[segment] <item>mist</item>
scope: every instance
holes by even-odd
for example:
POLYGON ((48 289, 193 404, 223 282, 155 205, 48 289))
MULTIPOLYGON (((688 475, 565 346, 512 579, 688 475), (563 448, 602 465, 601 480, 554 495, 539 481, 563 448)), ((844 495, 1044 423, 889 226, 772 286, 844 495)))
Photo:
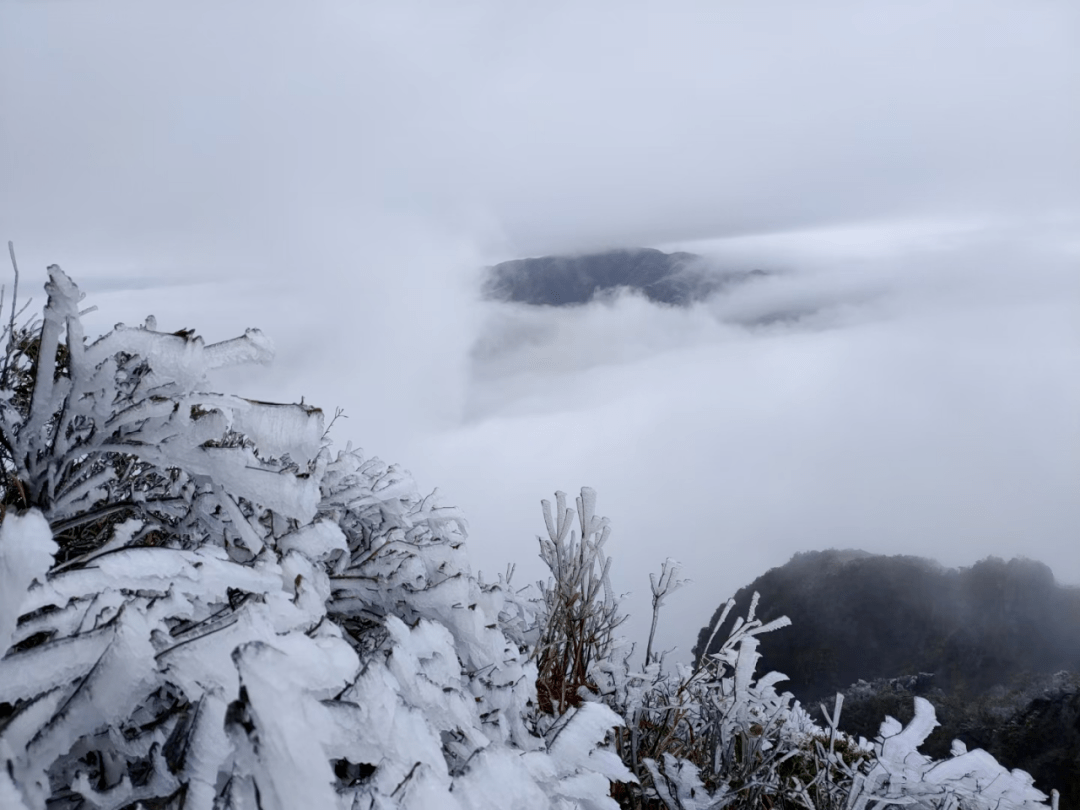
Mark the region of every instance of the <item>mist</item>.
POLYGON ((345 409, 330 435, 404 466, 469 516, 473 566, 491 575, 517 562, 520 585, 543 574, 536 556, 540 498, 592 485, 613 525, 614 586, 629 594, 627 635, 640 639, 648 625, 648 573, 672 556, 696 582, 669 600, 660 639, 684 654, 718 602, 797 551, 832 547, 924 555, 951 566, 1022 554, 1049 563, 1059 581, 1080 585, 1080 241, 1080 12, 1070 2, 982 2, 880 6, 850 3, 756 5, 474 4, 452 10, 432 4, 188 4, 182 7, 13 3, 0 11, 0 237, 15 241, 26 289, 40 299, 46 264, 60 263, 100 309, 87 322, 101 330, 154 313, 162 329, 194 328, 212 341, 258 325, 278 344, 277 363, 214 382, 245 395, 345 409), (531 308, 481 299, 482 268, 508 258, 637 246, 696 252, 721 269, 764 269, 768 276, 685 309, 663 308, 626 293, 574 309, 531 308))

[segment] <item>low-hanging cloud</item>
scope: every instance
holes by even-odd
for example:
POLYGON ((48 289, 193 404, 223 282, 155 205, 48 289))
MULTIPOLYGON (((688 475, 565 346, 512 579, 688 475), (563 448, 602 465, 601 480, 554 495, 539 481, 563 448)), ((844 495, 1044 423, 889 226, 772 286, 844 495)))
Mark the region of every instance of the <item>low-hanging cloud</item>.
POLYGON ((1078 299, 1071 250, 1034 250, 992 234, 964 232, 890 244, 881 256, 837 245, 832 257, 792 236, 757 245, 759 258, 786 264, 792 247, 805 263, 686 309, 659 307, 634 294, 567 310, 492 303, 472 354, 471 421, 428 446, 443 477, 461 480, 476 519, 478 558, 516 560, 528 548, 528 527, 541 528, 534 502, 549 489, 590 485, 599 489, 603 511, 615 519, 616 583, 634 593, 635 631, 644 630, 648 575, 667 555, 680 559, 699 582, 675 601, 667 637, 685 649, 710 608, 758 574, 802 549, 836 547, 925 555, 949 565, 968 565, 989 554, 1034 556, 1051 564, 1061 581, 1080 584, 1080 561, 1075 540, 1080 503, 1073 492, 1080 481, 1080 384, 1076 383, 1078 299), (756 312, 804 310, 802 318, 748 323, 741 298, 751 298, 756 312))
POLYGON ((519 579, 540 576, 533 536, 542 528, 537 501, 557 488, 597 487, 601 512, 613 518, 616 587, 633 591, 634 634, 646 624, 648 574, 666 555, 680 558, 697 584, 673 599, 661 632, 684 650, 718 601, 795 550, 836 545, 931 555, 951 564, 1022 552, 1048 561, 1062 580, 1080 583, 1077 539, 1080 438, 1075 225, 1080 211, 1080 67, 1075 3, 852 3, 529 4, 228 4, 6 4, 0 10, 0 225, 19 251, 23 289, 40 297, 44 266, 57 261, 86 289, 98 329, 156 314, 160 328, 194 327, 214 341, 258 325, 278 343, 278 363, 217 382, 251 396, 346 408, 332 434, 406 466, 469 514, 477 568, 522 562, 519 579), (576 311, 532 310, 480 300, 480 267, 510 258, 633 245, 688 249, 732 270, 764 269, 770 274, 687 309, 661 309, 634 295, 618 295, 576 311))

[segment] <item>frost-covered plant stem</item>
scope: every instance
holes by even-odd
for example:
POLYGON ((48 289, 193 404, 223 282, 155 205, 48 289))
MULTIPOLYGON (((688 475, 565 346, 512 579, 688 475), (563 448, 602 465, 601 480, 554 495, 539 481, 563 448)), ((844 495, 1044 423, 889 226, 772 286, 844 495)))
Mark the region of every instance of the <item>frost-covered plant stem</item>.
MULTIPOLYGON (((15 335, 16 311, 18 296, 19 272, 13 242, 8 241, 8 249, 13 271, 13 277, 12 296, 9 321, 0 334, 0 338, 5 341, 5 348, 3 365, 0 369, 0 390, 6 389, 8 377, 8 370, 11 357, 11 337, 15 335)), ((0 315, 2 315, 3 305, 3 291, 0 289, 0 315)))
POLYGON ((689 580, 680 580, 676 579, 681 569, 680 565, 669 557, 662 564, 659 578, 654 574, 650 572, 650 584, 652 596, 652 615, 650 631, 647 644, 645 659, 647 663, 653 661, 653 645, 659 617, 659 613, 667 596, 689 582, 689 580))
POLYGON ((615 630, 625 618, 618 612, 619 602, 610 585, 611 560, 603 551, 610 532, 609 521, 595 515, 596 492, 584 487, 577 499, 577 512, 567 507, 565 493, 557 491, 555 516, 548 501, 542 501, 548 539, 540 538, 540 555, 552 573, 552 579, 539 585, 543 602, 542 633, 534 651, 538 666, 537 692, 542 711, 559 716, 570 707, 580 705, 583 690, 595 693, 595 685, 589 679, 593 663, 610 657, 615 630), (575 516, 579 519, 580 534, 572 529, 575 516))

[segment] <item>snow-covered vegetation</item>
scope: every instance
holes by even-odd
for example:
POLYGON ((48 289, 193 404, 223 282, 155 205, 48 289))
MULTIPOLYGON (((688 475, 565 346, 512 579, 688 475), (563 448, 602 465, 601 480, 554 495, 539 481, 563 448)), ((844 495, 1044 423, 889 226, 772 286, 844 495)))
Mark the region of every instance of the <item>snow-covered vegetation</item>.
POLYGON ((877 740, 852 740, 838 731, 839 700, 825 729, 815 725, 790 694, 777 691, 782 674, 756 675, 758 635, 783 629, 787 622, 721 616, 711 632, 727 641, 693 666, 673 664, 653 648, 660 608, 680 583, 676 564, 667 562, 652 583, 654 622, 641 665, 632 663, 632 647, 617 635, 623 614, 610 582, 609 522, 596 514, 596 493, 584 488, 573 510, 561 493, 543 507, 547 533, 539 549, 552 574, 548 582, 516 590, 507 576, 485 583, 469 569, 463 515, 420 493, 408 473, 351 448, 333 450, 319 409, 271 404, 207 391, 206 373, 216 368, 270 359, 272 347, 259 331, 209 346, 192 333, 159 333, 153 320, 88 341, 82 330, 79 287, 53 265, 42 318, 21 323, 13 295, 0 377, 0 455, 4 476, 0 555, 0 803, 4 810, 120 808, 609 808, 840 807, 1031 808, 1046 801, 1024 772, 1008 772, 985 753, 954 747, 954 757, 935 763, 917 750, 935 724, 933 706, 920 698, 908 727, 886 717, 877 740))

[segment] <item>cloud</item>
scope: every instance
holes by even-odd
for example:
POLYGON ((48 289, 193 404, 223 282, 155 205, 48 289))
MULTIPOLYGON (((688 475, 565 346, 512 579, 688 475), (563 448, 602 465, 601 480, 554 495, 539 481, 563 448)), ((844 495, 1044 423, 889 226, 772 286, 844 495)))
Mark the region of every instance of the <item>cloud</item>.
POLYGON ((0 10, 0 238, 16 241, 27 289, 40 294, 44 266, 57 261, 86 289, 98 329, 156 314, 162 328, 194 327, 214 340, 260 325, 279 345, 278 364, 220 381, 248 395, 347 408, 333 434, 413 469, 423 486, 438 486, 470 516, 479 568, 519 561, 530 577, 539 498, 588 483, 615 524, 616 576, 642 626, 648 573, 667 555, 681 557, 698 584, 673 599, 664 634, 684 648, 718 601, 795 550, 830 545, 931 554, 953 564, 991 553, 1042 556, 1064 580, 1077 582, 1077 291, 1072 278, 1080 197, 1080 64, 1075 3, 991 0, 874 5, 832 1, 813 4, 617 3, 337 4, 6 4, 0 10), (736 269, 769 268, 776 276, 687 311, 665 311, 626 296, 571 313, 538 313, 479 302, 479 268, 506 258, 617 246, 684 247, 736 269), (781 311, 800 316, 761 325, 761 316, 781 311))
MULTIPOLYGON (((882 256, 853 258, 840 248, 831 259, 812 247, 822 234, 783 237, 775 254, 804 255, 803 266, 763 282, 769 304, 814 306, 819 314, 793 322, 744 327, 724 319, 740 305, 721 299, 687 310, 657 307, 634 295, 570 310, 530 309, 500 304, 480 335, 503 353, 474 353, 474 420, 415 449, 442 480, 455 480, 473 518, 479 560, 520 560, 532 533, 542 529, 535 503, 551 489, 593 485, 616 528, 611 544, 617 587, 634 591, 632 630, 647 632, 647 574, 669 555, 681 560, 698 583, 672 600, 666 638, 685 649, 708 611, 750 579, 800 550, 833 547, 925 555, 949 565, 968 565, 989 554, 1031 556, 1050 563, 1061 580, 1080 585, 1080 559, 1073 539, 1080 519, 1080 385, 1077 381, 1080 309, 1071 251, 1001 239, 995 232, 913 239, 901 250, 895 236, 882 256)), ((759 259, 771 253, 766 239, 760 242, 759 259)), ((750 296, 749 284, 729 295, 750 296)))
POLYGON ((275 3, 167 8, 126 3, 89 9, 53 4, 5 7, 4 84, 5 220, 21 239, 116 253, 121 242, 144 255, 249 255, 253 241, 294 252, 296 223, 327 210, 405 214, 471 233, 512 255, 609 245, 644 244, 904 215, 1009 212, 1076 205, 1080 111, 1063 100, 1080 96, 1080 71, 1075 54, 1076 8, 1067 2, 919 2, 883 7, 846 2, 760 6, 747 3, 611 4, 476 4, 466 11, 417 2, 388 7, 275 3))

